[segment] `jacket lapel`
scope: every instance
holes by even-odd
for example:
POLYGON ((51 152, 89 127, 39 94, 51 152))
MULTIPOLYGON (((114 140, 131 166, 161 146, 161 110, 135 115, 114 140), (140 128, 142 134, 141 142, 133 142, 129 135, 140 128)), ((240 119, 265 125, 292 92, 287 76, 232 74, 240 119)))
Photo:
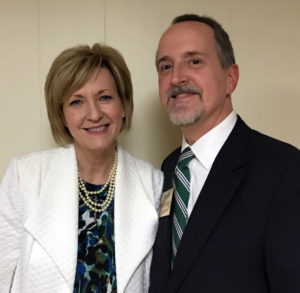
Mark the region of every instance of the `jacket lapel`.
POLYGON ((65 148, 61 148, 48 152, 43 158, 43 166, 41 184, 40 197, 32 214, 26 222, 25 227, 30 234, 34 237, 39 244, 48 254, 55 264, 71 290, 73 289, 77 258, 78 216, 78 205, 77 166, 75 153, 73 145, 65 148))
POLYGON ((152 191, 152 180, 143 169, 143 165, 137 165, 133 158, 118 146, 118 166, 116 178, 115 203, 115 245, 117 272, 118 292, 124 292, 130 279, 135 272, 137 268, 145 258, 151 251, 154 241, 157 225, 157 220, 158 216, 154 206, 154 202, 151 202, 151 196, 147 197, 152 191), (142 184, 141 176, 143 178, 143 182, 148 184, 142 184))
POLYGON ((235 127, 216 158, 211 170, 192 212, 188 222, 178 250, 173 270, 170 277, 168 292, 175 292, 182 282, 200 251, 204 243, 229 204, 242 180, 244 171, 243 167, 244 163, 244 153, 249 133, 249 129, 239 118, 235 127))

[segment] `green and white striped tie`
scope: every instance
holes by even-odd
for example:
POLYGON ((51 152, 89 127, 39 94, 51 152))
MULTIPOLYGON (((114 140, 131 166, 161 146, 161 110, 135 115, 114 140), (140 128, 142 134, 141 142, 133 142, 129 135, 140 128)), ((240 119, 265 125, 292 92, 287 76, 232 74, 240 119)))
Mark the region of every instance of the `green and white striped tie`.
POLYGON ((190 172, 188 166, 189 162, 195 157, 189 146, 184 150, 180 156, 175 171, 173 182, 175 199, 174 204, 173 222, 172 235, 172 265, 173 265, 177 252, 178 247, 184 231, 187 222, 188 216, 187 210, 190 193, 190 172))

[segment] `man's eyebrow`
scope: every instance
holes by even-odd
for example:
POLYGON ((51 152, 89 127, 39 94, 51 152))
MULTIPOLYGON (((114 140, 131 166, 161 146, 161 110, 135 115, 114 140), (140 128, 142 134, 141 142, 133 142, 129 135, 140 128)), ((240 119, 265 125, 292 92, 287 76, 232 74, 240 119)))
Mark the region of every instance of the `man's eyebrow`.
MULTIPOLYGON (((206 55, 203 53, 199 51, 186 51, 183 56, 185 58, 195 56, 201 56, 205 57, 206 55)), ((155 60, 157 61, 155 63, 157 70, 159 65, 161 62, 167 61, 169 61, 172 59, 167 55, 163 56, 160 58, 155 60)))
POLYGON ((188 57, 197 55, 200 56, 205 56, 205 54, 199 51, 187 51, 186 53, 185 51, 184 57, 188 57))
POLYGON ((155 62, 156 68, 158 68, 158 67, 161 62, 168 61, 170 60, 170 57, 166 56, 162 56, 161 58, 157 59, 156 60, 156 64, 155 62))

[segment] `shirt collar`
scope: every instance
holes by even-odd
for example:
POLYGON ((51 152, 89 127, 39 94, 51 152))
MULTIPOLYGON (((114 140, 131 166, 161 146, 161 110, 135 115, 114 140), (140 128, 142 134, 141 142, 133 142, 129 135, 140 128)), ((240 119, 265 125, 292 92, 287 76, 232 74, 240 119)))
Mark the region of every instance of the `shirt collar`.
MULTIPOLYGON (((224 120, 197 140, 192 146, 190 146, 195 156, 206 169, 210 170, 215 159, 218 153, 228 137, 234 127, 237 120, 237 115, 233 110, 224 120)), ((184 137, 183 137, 181 150, 183 151, 185 148, 189 146, 184 137)))

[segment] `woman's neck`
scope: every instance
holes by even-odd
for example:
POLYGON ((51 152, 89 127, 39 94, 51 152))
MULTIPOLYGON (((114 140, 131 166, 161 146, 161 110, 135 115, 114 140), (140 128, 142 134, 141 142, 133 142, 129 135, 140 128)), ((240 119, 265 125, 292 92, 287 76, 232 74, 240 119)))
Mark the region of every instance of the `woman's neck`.
POLYGON ((115 147, 100 152, 84 152, 75 146, 75 149, 78 167, 78 170, 82 179, 92 184, 98 185, 103 184, 107 181, 110 171, 114 163, 115 155, 115 147))

